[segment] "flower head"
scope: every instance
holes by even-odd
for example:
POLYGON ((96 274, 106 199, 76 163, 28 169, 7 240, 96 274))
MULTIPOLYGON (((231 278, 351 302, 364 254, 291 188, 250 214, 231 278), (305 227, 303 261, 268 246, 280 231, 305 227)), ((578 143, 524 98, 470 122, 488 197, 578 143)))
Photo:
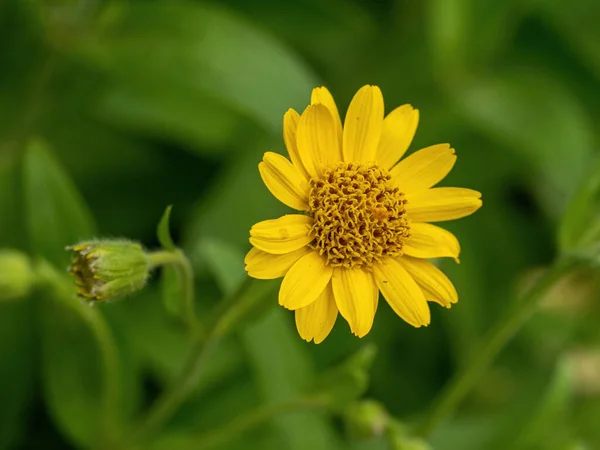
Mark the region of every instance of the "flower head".
POLYGON ((67 248, 74 252, 70 273, 75 277, 79 295, 94 301, 104 301, 131 293, 143 288, 149 275, 150 267, 148 257, 139 243, 124 240, 100 240, 96 241, 87 241, 67 248))
POLYGON ((253 246, 245 260, 247 273, 253 277, 263 279, 283 278, 278 302, 287 309, 294 310, 299 333, 303 339, 320 343, 330 333, 339 312, 355 335, 363 337, 371 330, 380 292, 394 310, 403 320, 416 327, 425 326, 430 322, 429 300, 448 308, 458 300, 456 291, 449 279, 428 258, 450 257, 458 261, 460 246, 454 234, 430 223, 456 219, 472 214, 481 206, 481 193, 469 189, 434 186, 450 172, 456 160, 455 151, 447 144, 434 145, 418 151, 401 160, 410 145, 418 123, 419 113, 409 105, 400 106, 384 117, 383 97, 377 86, 364 86, 355 95, 348 109, 343 126, 335 103, 327 88, 321 87, 313 90, 310 104, 301 115, 290 109, 283 117, 284 138, 290 159, 268 151, 259 165, 260 176, 272 194, 283 203, 301 212, 258 223, 250 229, 250 242, 253 246))

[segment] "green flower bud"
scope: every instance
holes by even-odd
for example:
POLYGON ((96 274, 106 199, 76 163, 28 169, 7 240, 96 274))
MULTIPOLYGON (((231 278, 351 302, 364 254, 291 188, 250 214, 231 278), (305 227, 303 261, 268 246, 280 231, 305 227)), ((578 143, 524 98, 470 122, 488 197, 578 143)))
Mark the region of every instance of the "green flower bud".
POLYGON ((398 439, 392 443, 391 448, 394 450, 431 450, 431 446, 425 441, 421 439, 417 438, 406 438, 402 439, 398 439))
POLYGON ((410 435, 409 428, 403 423, 392 417, 389 422, 386 432, 387 441, 390 450, 431 450, 430 445, 425 440, 410 435))
POLYGON ((565 359, 566 368, 569 372, 569 375, 572 379, 572 385, 575 392, 581 396, 596 397, 600 395, 600 350, 596 348, 579 348, 568 351, 565 359))
POLYGON ((387 427, 389 420, 389 416, 386 410, 380 403, 373 400, 365 400, 350 405, 346 410, 344 416, 346 428, 349 434, 356 439, 367 439, 383 435, 387 427))
POLYGON ((79 287, 78 294, 93 301, 104 301, 129 294, 142 289, 148 279, 150 268, 148 257, 139 243, 123 240, 99 240, 97 241, 87 241, 67 248, 74 252, 73 261, 70 271, 76 279, 76 283, 79 287))
POLYGON ((29 293, 35 282, 35 277, 29 257, 25 254, 19 251, 5 249, 7 250, 0 250, 0 300, 6 300, 17 299, 25 296, 29 293))

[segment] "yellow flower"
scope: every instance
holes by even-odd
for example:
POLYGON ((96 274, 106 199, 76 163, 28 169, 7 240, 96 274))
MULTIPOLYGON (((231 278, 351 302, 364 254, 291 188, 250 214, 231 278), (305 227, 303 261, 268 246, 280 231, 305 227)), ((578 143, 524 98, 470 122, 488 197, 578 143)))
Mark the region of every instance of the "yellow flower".
POLYGON ((384 118, 384 104, 380 89, 375 86, 363 86, 355 95, 348 109, 343 127, 334 99, 325 87, 313 89, 310 104, 301 115, 291 109, 284 115, 283 125, 284 139, 291 161, 276 153, 266 152, 259 166, 261 177, 272 194, 284 204, 301 212, 258 223, 249 230, 252 248, 245 258, 246 270, 251 277, 262 279, 283 278, 279 294, 279 304, 294 311, 298 333, 307 341, 322 342, 332 329, 339 312, 349 324, 352 332, 359 337, 365 336, 371 329, 381 292, 393 310, 409 324, 418 327, 430 324, 429 300, 448 308, 459 299, 450 280, 426 258, 451 257, 458 261, 460 244, 452 233, 429 223, 457 219, 472 214, 482 205, 480 192, 468 189, 434 186, 450 172, 456 160, 455 151, 447 144, 437 144, 415 152, 398 163, 409 147, 417 127, 419 115, 409 104, 398 107, 384 118))

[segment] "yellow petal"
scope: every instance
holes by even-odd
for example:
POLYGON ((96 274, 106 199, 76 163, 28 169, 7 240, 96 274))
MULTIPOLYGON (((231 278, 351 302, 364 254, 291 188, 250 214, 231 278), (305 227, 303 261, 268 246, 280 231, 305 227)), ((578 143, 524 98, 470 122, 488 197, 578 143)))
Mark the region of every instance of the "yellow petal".
POLYGON ((282 282, 279 294, 279 304, 288 309, 295 310, 308 306, 316 300, 323 291, 331 279, 333 269, 325 265, 323 258, 315 251, 311 251, 296 262, 287 273, 282 282))
POLYGON ((309 174, 313 178, 318 178, 324 169, 336 165, 341 159, 340 148, 337 136, 334 120, 328 108, 321 104, 316 104, 308 106, 301 116, 297 131, 297 143, 300 156, 304 166, 309 174))
POLYGON ((416 222, 437 222, 457 219, 470 215, 482 206, 481 193, 470 189, 444 187, 442 188, 435 188, 413 193, 407 195, 406 211, 410 219, 416 222))
POLYGON ((399 260, 423 291, 427 299, 434 301, 447 308, 450 308, 452 304, 458 302, 458 296, 455 288, 452 283, 443 272, 430 262, 426 260, 413 258, 407 256, 399 258, 399 260))
POLYGON ((334 120, 335 126, 337 132, 338 142, 341 147, 342 141, 342 124, 338 109, 332 95, 326 87, 322 86, 313 89, 311 96, 311 104, 322 104, 328 108, 334 120))
POLYGON ((419 119, 419 111, 415 109, 410 105, 406 104, 395 109, 385 117, 383 124, 383 128, 381 137, 376 154, 376 161, 379 166, 389 170, 405 153, 408 149, 412 141, 418 125, 419 119))
POLYGON ((430 188, 443 179, 450 171, 454 165, 456 160, 455 151, 447 144, 439 144, 422 149, 410 155, 399 163, 389 172, 395 183, 403 193, 407 193, 425 190, 430 188))
POLYGON ((303 339, 308 342, 314 339, 314 344, 319 344, 328 336, 332 329, 337 318, 338 311, 335 302, 330 282, 316 300, 309 305, 295 311, 295 320, 298 332, 303 339))
POLYGON ((297 146, 297 128, 300 120, 300 116, 294 109, 290 109, 284 114, 283 123, 283 132, 284 140, 288 153, 293 164, 303 175, 308 180, 310 177, 303 164, 300 157, 297 146))
POLYGON ((398 260, 391 258, 387 258, 374 266, 373 271, 376 282, 379 289, 393 310, 404 320, 415 327, 426 326, 430 323, 430 310, 422 290, 398 260))
POLYGON ((263 161, 259 165, 259 171, 263 181, 271 193, 280 201, 291 208, 302 211, 309 210, 308 206, 309 184, 303 175, 283 156, 272 152, 267 152, 263 157, 263 161))
POLYGON ((250 243, 260 250, 273 254, 282 254, 291 252, 297 250, 311 242, 313 238, 310 234, 310 229, 313 219, 305 215, 292 214, 283 216, 277 219, 263 221, 256 224, 250 229, 250 243))
POLYGON ((444 229, 434 225, 426 223, 416 223, 412 222, 410 226, 410 237, 404 244, 403 249, 405 254, 411 256, 419 258, 428 258, 451 257, 458 261, 460 250, 460 245, 456 237, 450 232, 444 229))
POLYGON ((359 162, 366 163, 375 161, 376 153, 380 140, 383 127, 384 105, 382 93, 378 87, 368 85, 361 88, 355 95, 351 102, 346 115, 343 133, 343 159, 347 162, 359 162))
POLYGON ((370 330, 374 320, 376 300, 375 296, 378 294, 372 274, 360 268, 352 269, 338 268, 334 270, 332 278, 332 286, 336 304, 342 316, 346 319, 350 326, 352 332, 359 337, 365 336, 370 330))
POLYGON ((274 279, 283 277, 297 260, 312 250, 309 246, 305 246, 300 249, 289 253, 277 255, 270 254, 253 247, 248 253, 244 260, 246 265, 245 269, 251 277, 259 279, 274 279))

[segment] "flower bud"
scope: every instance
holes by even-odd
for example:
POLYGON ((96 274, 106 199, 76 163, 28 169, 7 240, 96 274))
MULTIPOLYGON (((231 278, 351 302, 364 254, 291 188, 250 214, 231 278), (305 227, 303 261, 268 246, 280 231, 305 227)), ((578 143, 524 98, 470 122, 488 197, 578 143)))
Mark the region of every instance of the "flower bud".
POLYGON ((349 434, 356 439, 367 439, 383 435, 386 429, 389 419, 388 413, 380 403, 373 400, 366 400, 351 404, 347 409, 344 415, 346 428, 349 434))
POLYGON ((105 301, 132 293, 143 288, 149 276, 150 267, 147 255, 139 243, 123 240, 100 240, 96 241, 88 241, 66 248, 74 252, 73 261, 70 269, 71 273, 76 279, 76 283, 79 287, 78 294, 93 301, 105 301))
POLYGON ((569 351, 566 356, 566 363, 568 368, 571 372, 573 379, 573 387, 575 392, 583 396, 600 396, 600 350, 593 348, 582 348, 569 351))
POLYGON ((409 428, 404 424, 392 417, 389 422, 386 433, 389 450, 431 450, 431 448, 427 442, 420 438, 412 436, 409 431, 409 428))
POLYGON ((431 446, 425 441, 421 439, 417 438, 405 438, 401 439, 398 439, 392 443, 391 448, 394 450, 431 450, 431 446))
POLYGON ((27 295, 35 283, 35 276, 28 256, 20 251, 5 249, 7 250, 0 250, 0 300, 18 299, 27 295))

